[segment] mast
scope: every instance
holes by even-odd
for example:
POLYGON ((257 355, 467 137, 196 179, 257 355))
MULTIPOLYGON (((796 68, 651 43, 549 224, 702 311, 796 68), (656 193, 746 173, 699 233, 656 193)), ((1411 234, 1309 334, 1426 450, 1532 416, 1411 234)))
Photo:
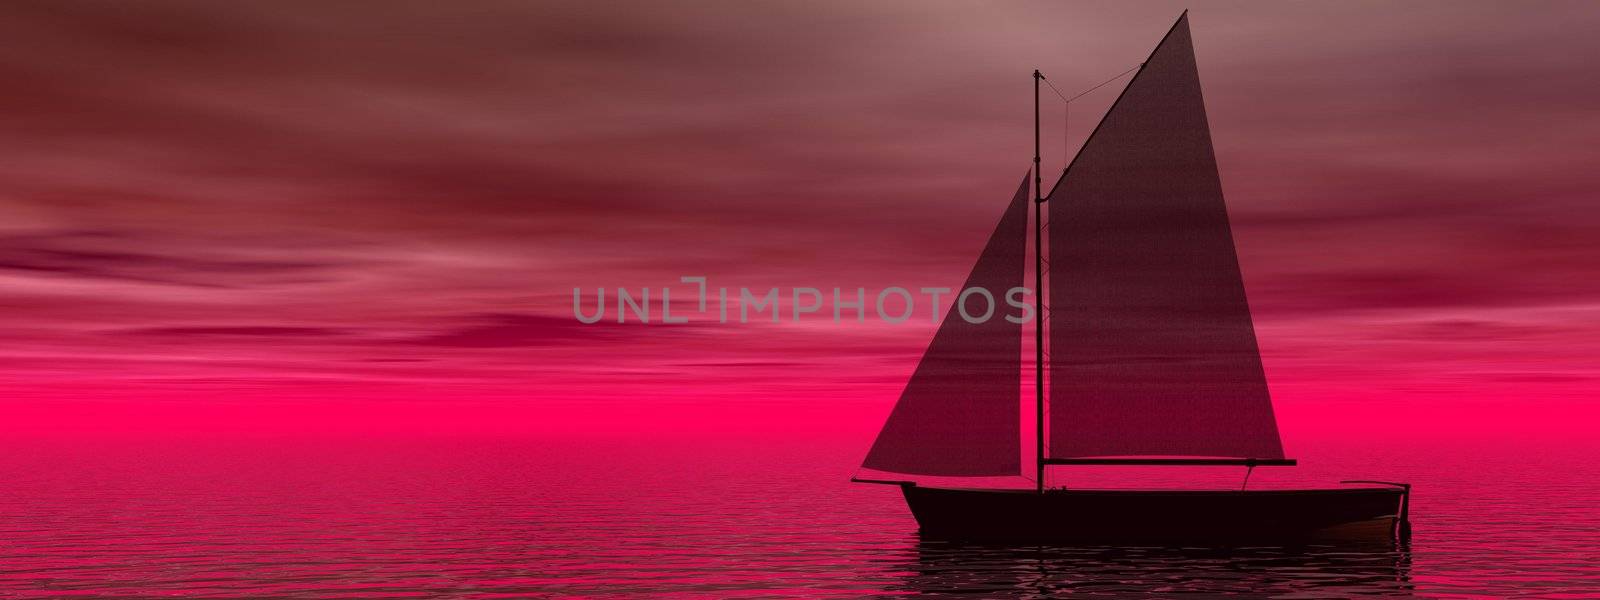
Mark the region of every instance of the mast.
POLYGON ((1044 318, 1042 296, 1044 292, 1042 246, 1043 227, 1042 222, 1042 207, 1043 203, 1041 170, 1039 92, 1043 76, 1037 68, 1033 73, 1034 83, 1034 149, 1033 164, 1035 196, 1035 289, 1034 293, 1035 309, 1036 428, 1036 492, 1041 494, 1045 491, 1044 408, 1044 375, 1043 326, 1044 318))

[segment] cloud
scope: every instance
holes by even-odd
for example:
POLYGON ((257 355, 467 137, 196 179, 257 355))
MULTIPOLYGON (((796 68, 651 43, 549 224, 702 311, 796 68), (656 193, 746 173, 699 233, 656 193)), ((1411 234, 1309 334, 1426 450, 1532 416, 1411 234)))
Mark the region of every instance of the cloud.
POLYGON ((683 324, 643 323, 623 324, 607 321, 585 324, 572 317, 557 317, 538 315, 504 314, 486 314, 468 317, 474 324, 408 340, 404 343, 428 346, 467 348, 495 348, 541 346, 552 346, 566 344, 606 344, 629 338, 639 339, 662 335, 680 335, 703 327, 697 324, 683 324))
MULTIPOLYGON (((966 274, 1032 154, 1030 71, 1038 66, 1068 93, 1100 82, 1142 60, 1182 6, 828 2, 352 4, 174 1, 117 6, 74 2, 0 7, 0 31, 13 49, 0 58, 0 123, 0 331, 9 341, 0 374, 11 392, 49 394, 28 382, 195 379, 254 385, 272 380, 501 382, 529 403, 614 393, 792 397, 888 402, 932 333, 927 324, 888 329, 843 324, 584 325, 569 317, 571 287, 660 287, 697 274, 732 288, 954 286, 966 274)), ((1600 304, 1598 236, 1600 85, 1588 58, 1600 54, 1600 12, 1590 3, 1548 2, 1537 13, 1497 4, 1378 6, 1267 3, 1198 7, 1191 14, 1214 142, 1262 346, 1275 355, 1273 382, 1326 382, 1329 373, 1413 373, 1448 380, 1485 362, 1516 363, 1531 335, 1547 368, 1496 368, 1494 372, 1576 373, 1595 333, 1591 314, 1550 317, 1540 311, 1600 304), (1408 346, 1437 337, 1459 342, 1458 355, 1418 357, 1408 346), (1569 331, 1548 337, 1517 329, 1529 319, 1569 331)), ((1056 173, 1116 93, 1118 82, 1074 104, 1068 116, 1045 96, 1044 169, 1056 173)))
POLYGON ((160 327, 125 330, 118 332, 123 334, 166 337, 194 337, 207 338, 214 337, 277 338, 281 337, 298 338, 320 338, 342 336, 349 334, 344 330, 328 328, 245 325, 227 326, 160 327))
POLYGON ((205 256, 182 255, 169 246, 172 242, 152 236, 126 231, 69 231, 35 232, 0 237, 0 270, 26 276, 52 276, 78 279, 123 281, 198 287, 229 287, 311 281, 342 264, 323 261, 303 261, 279 258, 226 257, 238 249, 225 247, 212 248, 205 256), (154 248, 148 252, 133 248, 154 248))

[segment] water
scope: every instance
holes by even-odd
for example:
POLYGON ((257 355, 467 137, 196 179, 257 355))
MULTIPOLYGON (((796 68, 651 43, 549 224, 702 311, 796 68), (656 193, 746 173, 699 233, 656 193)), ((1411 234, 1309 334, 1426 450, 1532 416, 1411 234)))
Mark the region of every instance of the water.
POLYGON ((1593 445, 1516 443, 1389 446, 1296 444, 1306 476, 1369 475, 1400 477, 1416 483, 1415 535, 1409 545, 1274 548, 1038 547, 974 546, 921 541, 895 489, 845 483, 865 447, 856 438, 740 441, 438 438, 425 440, 11 441, 0 465, 0 597, 436 597, 665 596, 716 597, 1011 596, 1227 593, 1251 597, 1334 598, 1364 595, 1436 597, 1495 596, 1600 597, 1600 513, 1593 504, 1600 478, 1593 445))

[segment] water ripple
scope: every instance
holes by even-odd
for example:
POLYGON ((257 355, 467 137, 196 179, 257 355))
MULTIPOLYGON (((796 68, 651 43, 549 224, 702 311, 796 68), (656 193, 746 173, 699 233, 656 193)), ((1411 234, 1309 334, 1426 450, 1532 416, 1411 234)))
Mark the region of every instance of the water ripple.
POLYGON ((1312 448, 1332 477, 1356 471, 1408 479, 1417 485, 1416 534, 1409 544, 1219 548, 964 545, 921 540, 895 489, 845 482, 861 450, 858 440, 823 443, 730 442, 634 443, 532 440, 368 441, 335 442, 39 443, 17 447, 0 460, 0 595, 77 598, 235 597, 274 598, 396 597, 505 598, 568 596, 619 597, 1022 597, 1211 594, 1263 598, 1595 596, 1600 593, 1600 518, 1591 504, 1600 476, 1587 448, 1526 450, 1498 461, 1437 449, 1312 448))

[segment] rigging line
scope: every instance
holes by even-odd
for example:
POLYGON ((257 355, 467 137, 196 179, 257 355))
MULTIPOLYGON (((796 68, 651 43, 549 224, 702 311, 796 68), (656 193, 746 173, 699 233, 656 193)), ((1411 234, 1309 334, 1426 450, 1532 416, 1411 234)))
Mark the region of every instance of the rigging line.
POLYGON ((1062 92, 1048 79, 1042 76, 1040 78, 1063 102, 1064 111, 1063 120, 1063 148, 1064 154, 1070 156, 1070 103, 1141 68, 1143 62, 1128 69, 1117 75, 1083 91, 1069 98, 1062 92))
POLYGON ((1052 91, 1065 102, 1069 103, 1078 99, 1137 70, 1144 65, 1141 63, 1126 70, 1119 74, 1081 92, 1069 98, 1055 86, 1046 78, 1041 78, 1052 91))
POLYGON ((1071 102, 1068 98, 1046 78, 1040 77, 1052 91, 1065 102, 1071 102))
POLYGON ((1090 88, 1067 100, 1068 103, 1077 99, 1133 72, 1142 67, 1144 63, 1140 63, 1113 77, 1095 86, 1090 88))

